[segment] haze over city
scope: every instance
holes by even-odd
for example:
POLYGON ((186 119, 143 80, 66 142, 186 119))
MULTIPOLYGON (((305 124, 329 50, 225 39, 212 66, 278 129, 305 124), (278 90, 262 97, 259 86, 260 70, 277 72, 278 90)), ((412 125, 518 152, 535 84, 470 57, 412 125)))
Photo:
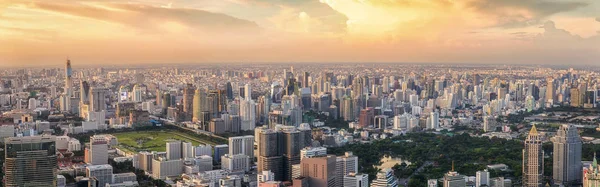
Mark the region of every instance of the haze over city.
POLYGON ((92 0, 3 0, 0 6, 0 66, 34 66, 38 65, 61 66, 63 59, 70 57, 76 59, 82 66, 100 64, 144 64, 246 62, 398 62, 526 64, 571 64, 590 65, 597 64, 600 57, 600 1, 590 0, 442 0, 303 0, 203 0, 199 1, 171 0, 96 1, 92 0))

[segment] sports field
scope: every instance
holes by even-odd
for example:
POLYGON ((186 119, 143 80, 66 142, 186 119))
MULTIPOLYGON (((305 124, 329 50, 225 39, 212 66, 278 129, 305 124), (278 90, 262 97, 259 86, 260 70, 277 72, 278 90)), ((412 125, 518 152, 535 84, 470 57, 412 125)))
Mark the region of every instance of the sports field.
POLYGON ((113 135, 118 138, 119 147, 127 150, 136 152, 143 151, 166 151, 166 142, 173 140, 178 140, 182 141, 191 142, 194 147, 200 144, 206 144, 215 145, 215 143, 210 141, 202 140, 180 132, 168 130, 153 130, 151 131, 138 131, 130 132, 114 133, 113 135))

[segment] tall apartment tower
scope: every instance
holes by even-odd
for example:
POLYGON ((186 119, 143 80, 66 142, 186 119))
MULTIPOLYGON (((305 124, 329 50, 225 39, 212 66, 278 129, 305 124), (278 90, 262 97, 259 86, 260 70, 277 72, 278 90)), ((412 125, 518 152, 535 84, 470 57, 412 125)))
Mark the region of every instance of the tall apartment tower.
POLYGON ((543 161, 544 154, 542 148, 542 142, 541 135, 537 132, 535 124, 531 129, 524 143, 523 156, 523 162, 522 166, 523 170, 523 187, 543 187, 543 165, 544 159, 543 161))
POLYGON ((54 137, 38 136, 33 137, 11 137, 6 139, 5 144, 5 181, 4 186, 10 187, 25 186, 57 186, 57 157, 54 137))
POLYGON ((582 141, 579 135, 576 127, 572 125, 563 125, 559 127, 555 137, 551 138, 553 145, 553 177, 555 184, 562 184, 566 186, 572 185, 575 183, 581 182, 582 178, 582 165, 581 161, 582 155, 582 141))

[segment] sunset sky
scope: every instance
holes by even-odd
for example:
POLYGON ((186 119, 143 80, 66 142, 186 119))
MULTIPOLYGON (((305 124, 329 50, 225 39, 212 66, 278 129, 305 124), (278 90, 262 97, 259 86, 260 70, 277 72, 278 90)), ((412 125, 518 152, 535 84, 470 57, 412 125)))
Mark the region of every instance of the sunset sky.
POLYGON ((67 57, 78 65, 127 64, 250 62, 424 62, 457 63, 600 64, 600 0, 132 0, 0 0, 0 66, 61 66, 67 57))

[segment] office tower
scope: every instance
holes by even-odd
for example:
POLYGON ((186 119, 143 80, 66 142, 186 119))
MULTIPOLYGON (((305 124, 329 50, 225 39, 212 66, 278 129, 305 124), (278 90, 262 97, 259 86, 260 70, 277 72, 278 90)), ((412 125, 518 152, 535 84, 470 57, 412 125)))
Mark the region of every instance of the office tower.
POLYGON ((444 175, 443 182, 443 186, 446 187, 465 187, 466 185, 465 177, 464 175, 460 175, 458 172, 454 171, 454 167, 453 165, 452 171, 450 171, 444 175))
POLYGON ((598 164, 595 153, 592 164, 587 168, 584 168, 583 171, 583 187, 595 187, 600 186, 600 167, 599 169, 598 164))
POLYGON ((81 81, 80 84, 80 103, 85 104, 89 104, 90 98, 90 86, 88 82, 86 81, 81 81))
POLYGON ((385 169, 381 169, 377 174, 375 180, 374 179, 371 183, 371 187, 398 187, 398 183, 397 179, 394 175, 394 173, 392 169, 388 168, 383 168, 385 169))
POLYGON ((227 82, 226 85, 226 89, 227 99, 229 100, 233 100, 234 98, 233 94, 233 90, 231 82, 227 82))
POLYGON ((10 187, 27 186, 56 186, 57 164, 57 159, 55 143, 55 138, 51 136, 32 136, 28 137, 10 137, 5 139, 4 186, 10 187))
POLYGON ((255 158, 254 157, 254 136, 246 135, 248 136, 245 136, 229 137, 229 153, 227 154, 233 155, 242 154, 246 155, 251 159, 255 158))
POLYGON ((221 161, 221 169, 223 169, 234 172, 238 171, 242 171, 246 172, 250 170, 251 165, 250 163, 250 159, 247 155, 241 154, 239 154, 233 155, 226 154, 222 156, 221 161))
POLYGON ((308 88, 310 87, 309 82, 309 76, 310 76, 309 72, 304 72, 303 75, 303 83, 302 81, 303 88, 308 88))
POLYGON ((522 166, 523 170, 523 187, 539 187, 543 186, 543 169, 544 163, 543 157, 542 142, 541 135, 537 131, 534 125, 531 129, 524 143, 523 156, 523 162, 522 166))
POLYGON ((333 155, 329 155, 321 157, 306 158, 302 160, 300 164, 301 168, 301 174, 300 172, 301 177, 309 177, 309 182, 310 186, 330 187, 334 187, 341 186, 336 184, 336 157, 333 155))
POLYGON ((166 143, 166 148, 167 156, 166 158, 170 160, 178 160, 182 158, 182 150, 181 141, 171 141, 166 143))
POLYGON ((250 84, 245 84, 244 89, 245 89, 244 92, 245 96, 244 94, 244 99, 247 100, 252 100, 252 88, 250 84))
POLYGON ((113 182, 113 168, 111 165, 107 164, 103 164, 101 165, 95 165, 87 166, 86 169, 86 177, 90 178, 94 178, 98 181, 98 185, 100 186, 104 186, 107 184, 112 184, 113 182))
POLYGON ((581 162, 582 154, 581 156, 582 148, 582 141, 579 135, 576 127, 572 125, 561 125, 557 131, 556 136, 552 137, 551 140, 553 143, 553 178, 555 184, 562 184, 566 186, 572 185, 576 183, 581 182, 581 176, 582 166, 581 162))
POLYGON ((547 82, 545 99, 546 99, 545 101, 550 103, 553 104, 555 99, 554 99, 556 94, 555 93, 556 89, 554 83, 555 85, 555 82, 553 78, 549 78, 548 77, 547 82))
POLYGON ((195 95, 195 89, 194 89, 192 84, 187 84, 183 89, 183 112, 191 116, 192 112, 194 93, 195 95))
POLYGON ((67 59, 65 70, 65 92, 69 97, 72 96, 72 71, 70 59, 67 59))
POLYGON ((344 176, 346 176, 352 173, 357 173, 358 171, 358 157, 352 154, 354 153, 350 152, 345 152, 344 156, 337 157, 336 160, 336 184, 343 184, 344 182, 344 176))
POLYGON ((97 165, 108 164, 108 143, 105 138, 106 137, 102 136, 95 135, 90 137, 89 159, 89 164, 93 165, 97 165))
POLYGON ((106 110, 106 102, 105 95, 107 91, 107 88, 93 87, 90 90, 90 107, 89 107, 91 112, 98 112, 106 110))
POLYGON ((490 186, 490 175, 488 171, 486 170, 482 170, 484 171, 477 171, 476 174, 476 184, 475 186, 479 187, 484 185, 489 186, 490 186))
POLYGON ((229 153, 229 146, 226 144, 222 144, 224 145, 217 145, 214 147, 213 158, 217 164, 221 162, 221 156, 222 156, 229 153))
POLYGON ((208 109, 206 101, 206 96, 207 96, 204 90, 199 88, 195 90, 195 91, 193 99, 193 116, 192 120, 195 122, 197 122, 201 120, 202 118, 202 112, 204 111, 208 111, 208 109))
POLYGON ((368 127, 372 125, 374 120, 374 112, 373 108, 369 107, 368 108, 362 109, 360 110, 359 119, 359 126, 362 128, 368 127))
POLYGON ((266 171, 270 171, 274 173, 275 180, 280 181, 283 179, 283 159, 279 143, 279 133, 270 129, 266 129, 259 132, 258 145, 258 171, 261 172, 266 171))
POLYGON ((570 103, 572 107, 581 107, 583 106, 581 90, 580 92, 579 88, 571 88, 570 91, 570 95, 571 95, 570 99, 570 103))
POLYGON ((134 86, 132 90, 132 101, 135 102, 142 102, 143 100, 142 91, 139 85, 137 84, 135 85, 134 86))
POLYGON ((303 137, 300 131, 293 129, 284 130, 281 137, 283 141, 282 143, 283 155, 284 159, 283 168, 284 177, 283 178, 284 181, 291 181, 292 169, 291 171, 292 165, 299 164, 300 162, 300 151, 304 146, 304 142, 303 137))
POLYGON ((223 119, 219 118, 215 118, 211 119, 208 125, 208 131, 215 134, 221 134, 225 132, 225 123, 223 119))
POLYGON ((343 119, 346 121, 352 121, 355 119, 354 110, 355 110, 354 101, 352 98, 346 95, 346 96, 343 97, 343 106, 339 107, 344 110, 343 111, 342 113, 343 115, 343 119))
POLYGON ((348 187, 369 187, 369 183, 368 176, 367 174, 359 174, 351 173, 343 177, 343 182, 341 186, 348 187))

